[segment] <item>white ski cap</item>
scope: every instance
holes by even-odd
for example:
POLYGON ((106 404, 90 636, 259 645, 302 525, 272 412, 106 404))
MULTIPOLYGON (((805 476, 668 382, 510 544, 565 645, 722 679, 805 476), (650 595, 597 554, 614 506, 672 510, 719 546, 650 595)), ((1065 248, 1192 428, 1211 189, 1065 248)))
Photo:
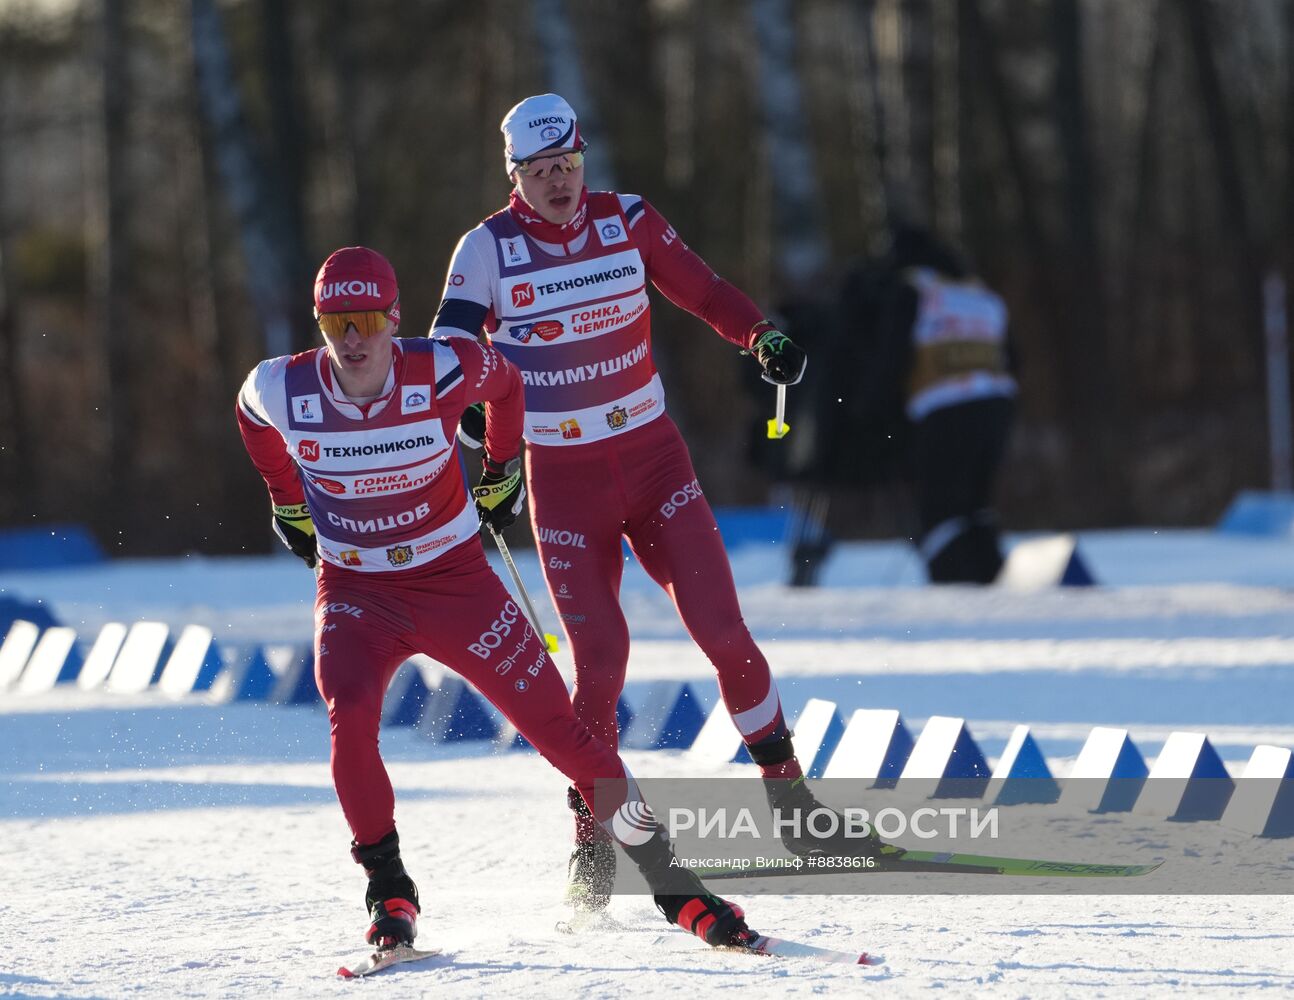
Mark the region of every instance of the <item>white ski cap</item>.
POLYGON ((505 168, 510 175, 518 162, 531 158, 549 149, 577 149, 581 143, 575 112, 563 98, 555 94, 548 93, 529 97, 516 104, 505 116, 500 127, 505 139, 505 168))

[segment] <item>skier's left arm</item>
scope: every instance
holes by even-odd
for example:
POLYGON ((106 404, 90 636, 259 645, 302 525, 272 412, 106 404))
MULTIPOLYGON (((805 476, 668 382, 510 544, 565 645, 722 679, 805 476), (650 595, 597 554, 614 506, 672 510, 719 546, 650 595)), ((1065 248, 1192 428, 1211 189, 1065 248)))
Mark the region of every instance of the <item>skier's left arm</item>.
POLYGON ((715 273, 702 258, 688 247, 661 214, 644 199, 633 199, 625 208, 637 248, 643 258, 652 282, 670 301, 700 318, 726 339, 753 354, 764 370, 764 379, 777 384, 795 384, 801 380, 806 360, 805 353, 779 330, 774 322, 764 316, 750 298, 739 289, 715 273))

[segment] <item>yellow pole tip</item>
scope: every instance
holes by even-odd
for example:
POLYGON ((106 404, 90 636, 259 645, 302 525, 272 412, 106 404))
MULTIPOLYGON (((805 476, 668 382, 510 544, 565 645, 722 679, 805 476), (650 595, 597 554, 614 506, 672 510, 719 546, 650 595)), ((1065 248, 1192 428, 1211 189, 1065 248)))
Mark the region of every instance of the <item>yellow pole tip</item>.
POLYGON ((790 431, 790 425, 784 422, 779 423, 775 418, 770 418, 767 422, 767 437, 771 440, 776 440, 785 437, 790 431))

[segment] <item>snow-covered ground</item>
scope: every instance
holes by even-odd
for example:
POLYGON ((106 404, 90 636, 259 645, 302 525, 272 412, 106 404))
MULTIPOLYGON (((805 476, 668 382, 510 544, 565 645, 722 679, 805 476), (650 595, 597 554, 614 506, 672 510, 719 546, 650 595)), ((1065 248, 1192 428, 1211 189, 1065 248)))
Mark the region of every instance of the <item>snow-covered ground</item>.
MULTIPOLYGON (((422 942, 444 946, 446 958, 357 984, 330 978, 338 964, 361 953, 363 876, 346 854, 348 835, 327 776, 327 722, 319 710, 59 691, 42 697, 0 696, 0 996, 339 996, 357 990, 440 996, 809 995, 823 992, 1017 996, 1217 994, 1235 996, 1294 988, 1294 937, 1289 896, 1082 895, 1078 896, 735 896, 759 930, 825 946, 882 952, 889 964, 874 970, 718 954, 666 926, 643 898, 616 898, 611 911, 629 930, 574 938, 558 932, 569 821, 560 776, 534 755, 436 746, 405 730, 385 735, 406 858, 423 892, 422 942)), ((1206 532, 1120 532, 1083 535, 1080 549, 1104 587, 1029 593, 920 586, 916 562, 901 544, 843 547, 814 591, 789 591, 779 551, 752 547, 733 556, 746 617, 773 665, 790 715, 810 697, 831 698, 846 715, 859 707, 897 707, 914 730, 931 714, 963 715, 990 757, 999 752, 1013 725, 1027 722, 1060 773, 1094 724, 1123 725, 1149 756, 1175 728, 1207 732, 1234 769, 1258 742, 1294 746, 1294 542, 1229 538, 1206 532)), ((0 593, 47 600, 56 615, 91 636, 106 620, 207 624, 228 641, 307 641, 310 630, 311 577, 291 558, 192 559, 0 574, 0 593)), ((689 644, 666 598, 631 566, 623 588, 634 640, 630 701, 653 679, 689 679, 710 702, 716 693, 709 666, 689 644)), ((630 752, 626 758, 639 777, 695 776, 697 766, 681 753, 630 752)), ((532 594, 544 593, 534 557, 519 560, 532 594)), ((1294 840, 1263 849, 1294 863, 1294 840)))

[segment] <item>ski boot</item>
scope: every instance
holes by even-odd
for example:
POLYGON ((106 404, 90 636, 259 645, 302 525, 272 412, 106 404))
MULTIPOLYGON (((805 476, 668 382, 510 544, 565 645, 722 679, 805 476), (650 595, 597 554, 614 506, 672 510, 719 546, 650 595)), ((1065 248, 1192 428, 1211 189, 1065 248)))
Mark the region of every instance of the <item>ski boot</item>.
POLYGON ((873 829, 865 837, 847 836, 844 818, 818 800, 808 786, 804 776, 791 780, 765 780, 765 790, 771 810, 782 819, 780 834, 783 845, 793 855, 804 858, 815 856, 855 857, 891 855, 902 852, 879 838, 873 829), (810 823, 809 816, 818 812, 835 814, 835 823, 830 823, 822 815, 810 823), (830 831, 820 836, 814 829, 830 831), (798 817, 798 823, 787 822, 798 817))
POLYGON ((674 853, 668 840, 658 831, 646 844, 633 846, 622 845, 625 852, 638 866, 652 891, 655 904, 667 921, 700 938, 713 947, 747 947, 759 937, 746 924, 743 911, 740 907, 709 892, 694 871, 673 863, 674 853))
POLYGON ((366 941, 380 949, 412 944, 417 934, 416 920, 420 910, 417 887, 407 873, 400 858, 398 833, 394 830, 377 843, 365 846, 352 843, 352 857, 363 866, 369 879, 365 902, 372 922, 366 933, 366 941))
POLYGON ((573 786, 567 789, 567 804, 575 816, 576 842, 568 863, 567 901, 574 906, 577 913, 593 913, 605 910, 616 873, 616 858, 613 843, 609 835, 593 816, 579 791, 573 786))
MULTIPOLYGON (((844 818, 820 802, 808 787, 804 777, 802 773, 794 779, 764 778, 764 786, 769 805, 774 815, 784 821, 777 827, 784 847, 796 857, 824 856, 855 857, 902 853, 899 849, 880 840, 872 830, 867 837, 848 837, 846 833, 844 818), (809 815, 819 812, 833 814, 836 822, 828 823, 822 816, 810 824, 809 815), (815 829, 831 831, 824 835, 816 834, 815 829)), ((751 759, 763 770, 792 762, 795 756, 792 734, 784 728, 780 734, 747 746, 751 759)))

